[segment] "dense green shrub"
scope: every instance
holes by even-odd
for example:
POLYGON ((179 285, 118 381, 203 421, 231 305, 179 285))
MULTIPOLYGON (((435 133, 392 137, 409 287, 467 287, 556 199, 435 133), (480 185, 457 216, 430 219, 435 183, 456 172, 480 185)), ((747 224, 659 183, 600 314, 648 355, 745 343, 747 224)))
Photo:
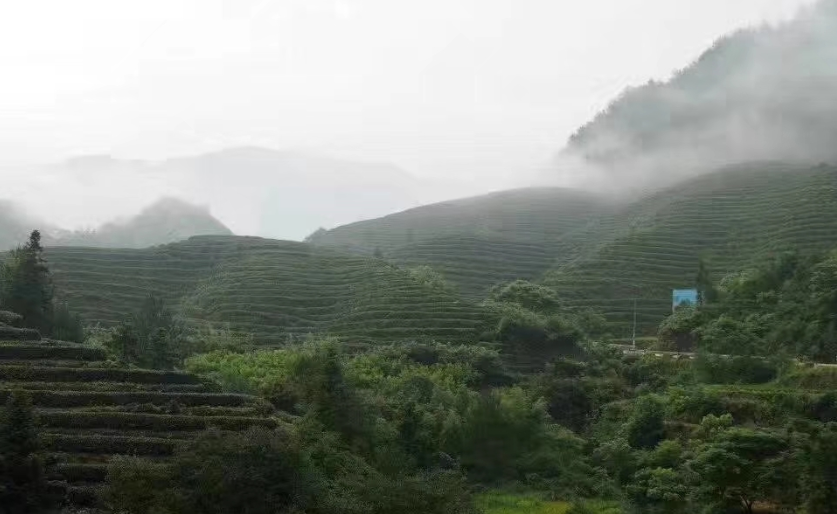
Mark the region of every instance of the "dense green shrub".
POLYGON ((666 407, 668 416, 675 419, 694 423, 698 423, 707 415, 715 415, 719 416, 725 413, 725 404, 720 394, 708 391, 703 388, 672 388, 667 395, 667 403, 666 407))
POLYGON ((251 430, 242 435, 226 435, 212 431, 207 433, 178 453, 172 464, 164 468, 152 469, 146 464, 139 464, 139 471, 135 461, 121 461, 112 466, 109 475, 111 505, 120 511, 130 513, 157 511, 177 513, 213 513, 224 514, 232 512, 268 513, 307 509, 314 501, 318 485, 297 445, 285 435, 262 430, 251 430), (137 491, 138 487, 149 488, 146 492, 137 491))
POLYGON ((549 315, 554 313, 560 308, 560 303, 557 295, 554 290, 544 286, 523 280, 518 280, 510 283, 496 286, 491 289, 489 293, 489 299, 495 303, 514 304, 519 306, 524 309, 541 314, 549 315))
POLYGON ((53 316, 50 333, 50 337, 60 340, 81 343, 85 341, 86 334, 81 316, 77 313, 73 313, 66 302, 56 303, 53 309, 53 316))
POLYGON ((700 354, 695 362, 695 370, 700 380, 705 383, 731 384, 735 383, 748 384, 757 384, 769 382, 777 378, 783 363, 758 357, 736 356, 727 357, 708 354, 700 354))
POLYGON ((277 422, 269 418, 263 418, 236 416, 202 416, 119 412, 85 412, 63 411, 48 411, 39 414, 38 419, 43 426, 50 427, 62 427, 78 429, 97 428, 106 428, 124 430, 179 431, 193 431, 206 429, 212 427, 224 430, 238 431, 243 430, 251 426, 261 426, 272 428, 277 427, 277 422))
POLYGON ((42 459, 40 454, 41 446, 31 402, 26 393, 19 391, 10 394, 0 415, 0 512, 14 513, 41 512, 53 502, 48 492, 42 459))
POLYGON ((309 433, 302 437, 293 431, 271 431, 253 428, 243 434, 227 434, 211 431, 179 450, 170 465, 160 466, 136 459, 118 459, 110 467, 106 497, 112 509, 129 514, 155 512, 177 514, 247 512, 251 513, 304 512, 315 514, 449 514, 469 514, 476 513, 460 475, 445 471, 395 477, 382 475, 335 440, 309 433))
POLYGON ((185 373, 117 368, 94 368, 90 367, 80 368, 58 367, 10 366, 0 366, 0 380, 13 381, 70 382, 104 381, 109 382, 129 382, 141 384, 198 384, 202 382, 193 375, 185 373))
POLYGON ((21 323, 25 327, 35 329, 45 334, 51 333, 53 316, 53 296, 54 292, 50 273, 43 256, 40 231, 34 230, 25 245, 14 250, 10 253, 0 267, 0 305, 3 309, 17 313, 22 317, 21 323))
POLYGON ((38 330, 29 328, 18 328, 0 325, 0 340, 29 341, 36 341, 41 339, 41 335, 38 330))
POLYGON ((59 479, 72 483, 86 482, 91 483, 99 483, 105 481, 107 474, 107 466, 103 464, 69 463, 59 463, 54 468, 54 476, 59 479))
POLYGON ((577 487, 584 487, 584 475, 588 472, 582 451, 582 441, 570 432, 550 422, 544 403, 531 397, 520 388, 512 388, 480 397, 464 415, 461 426, 448 451, 459 458, 463 468, 471 479, 484 483, 500 483, 512 481, 533 481, 535 486, 548 488, 556 492, 565 492, 577 487))
POLYGON ((187 335, 185 326, 165 304, 164 300, 156 294, 150 294, 143 303, 140 310, 121 323, 113 332, 105 344, 123 362, 155 369, 169 369, 182 360, 182 351, 186 350, 187 335))
POLYGON ((820 428, 803 447, 802 462, 805 479, 801 481, 806 512, 813 514, 832 514, 837 513, 837 475, 834 471, 837 467, 837 425, 831 423, 820 428))
POLYGON ((660 340, 674 347, 674 349, 681 351, 693 351, 695 347, 697 337, 695 331, 701 325, 703 318, 695 308, 689 307, 681 307, 675 310, 673 314, 665 319, 661 324, 658 330, 658 336, 660 340))
POLYGON ((768 356, 783 354, 801 356, 825 362, 834 362, 837 356, 837 295, 833 292, 837 286, 837 253, 803 256, 796 253, 785 253, 760 266, 726 277, 718 287, 717 301, 702 305, 696 309, 679 309, 660 326, 660 338, 667 340, 693 340, 702 350, 731 355, 755 355, 768 356))
MULTIPOLYGON (((55 303, 54 298, 54 290, 51 273, 44 258, 40 232, 34 229, 25 245, 11 251, 0 267, 0 306, 8 313, 0 316, 0 324, 19 325, 49 337, 81 343, 84 339, 83 323, 78 315, 72 313, 65 302, 55 303)), ((18 333, 16 338, 14 332, 10 330, 0 334, 0 338, 20 340, 35 340, 34 332, 18 333)))
MULTIPOLYGON (((56 391, 40 390, 30 392, 33 403, 40 407, 61 407, 66 408, 96 406, 109 406, 139 404, 148 404, 165 405, 175 402, 184 406, 243 406, 250 405, 253 401, 252 397, 230 393, 191 393, 144 391, 56 391)), ((5 390, 0 390, 0 399, 5 399, 10 393, 5 390)))
POLYGON ((648 395, 638 398, 631 416, 625 426, 625 437, 632 448, 646 449, 655 447, 664 437, 665 430, 664 421, 664 404, 657 396, 648 395))
POLYGON ((0 325, 6 325, 16 327, 22 322, 23 317, 19 314, 9 311, 0 310, 0 325))
POLYGON ((133 455, 164 456, 172 455, 179 441, 169 439, 127 436, 83 435, 57 434, 47 434, 43 436, 44 446, 54 452, 133 455))
POLYGON ((0 345, 0 360, 14 360, 45 359, 68 360, 93 361, 100 361, 106 359, 106 353, 100 349, 77 346, 66 346, 58 345, 38 344, 26 345, 18 344, 13 346, 4 345, 0 345))
MULTIPOLYGON (((147 384, 139 383, 94 381, 92 382, 76 382, 72 383, 72 390, 77 391, 146 391, 169 392, 216 392, 220 389, 217 385, 207 384, 176 384, 154 383, 147 384)), ((29 391, 66 389, 68 384, 57 382, 39 382, 27 381, 12 383, 9 387, 19 387, 24 388, 29 391)))

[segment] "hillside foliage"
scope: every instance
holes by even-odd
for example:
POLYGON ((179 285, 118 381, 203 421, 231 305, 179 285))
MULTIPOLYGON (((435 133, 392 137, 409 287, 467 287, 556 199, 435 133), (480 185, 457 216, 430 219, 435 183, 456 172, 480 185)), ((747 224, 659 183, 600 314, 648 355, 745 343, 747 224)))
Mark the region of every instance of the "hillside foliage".
POLYGON ((837 359, 837 252, 803 256, 798 253, 785 253, 763 265, 726 276, 717 288, 717 298, 694 309, 688 309, 676 314, 662 326, 661 335, 668 340, 684 336, 692 338, 699 349, 715 353, 738 355, 772 356, 783 354, 832 363, 837 359))
MULTIPOLYGON (((80 342, 85 338, 81 318, 76 314, 72 313, 65 302, 57 302, 54 296, 54 287, 50 270, 44 257, 40 232, 36 230, 31 233, 27 243, 11 252, 0 265, 0 308, 17 315, 13 322, 26 328, 35 330, 45 336, 55 336, 66 340, 80 342)), ((5 324, 0 323, 0 329, 5 324)))

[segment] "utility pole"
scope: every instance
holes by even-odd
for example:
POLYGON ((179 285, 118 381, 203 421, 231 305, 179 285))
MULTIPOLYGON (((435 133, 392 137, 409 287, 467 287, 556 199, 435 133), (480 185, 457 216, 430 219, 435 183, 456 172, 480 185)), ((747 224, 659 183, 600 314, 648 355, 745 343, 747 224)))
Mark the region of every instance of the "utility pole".
POLYGON ((633 313, 633 323, 632 342, 632 346, 635 351, 636 347, 636 339, 637 317, 637 299, 635 296, 634 300, 633 313))

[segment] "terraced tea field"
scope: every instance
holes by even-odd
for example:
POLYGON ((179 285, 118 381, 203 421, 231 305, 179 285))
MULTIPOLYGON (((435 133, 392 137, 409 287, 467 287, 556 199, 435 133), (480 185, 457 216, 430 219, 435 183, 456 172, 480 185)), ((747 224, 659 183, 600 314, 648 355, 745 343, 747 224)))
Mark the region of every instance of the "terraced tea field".
POLYGON ((170 457, 179 444, 194 437, 196 433, 211 427, 229 431, 240 431, 252 426, 276 427, 280 423, 271 405, 263 400, 245 395, 220 393, 215 386, 191 374, 110 367, 104 362, 105 356, 101 351, 68 343, 43 341, 27 343, 0 343, 0 401, 14 390, 27 391, 32 398, 47 455, 48 474, 54 487, 64 489, 70 498, 82 504, 94 502, 106 475, 108 461, 115 455, 131 455, 156 459, 170 457))
POLYGON ((49 248, 47 253, 58 290, 90 323, 112 324, 137 308, 148 292, 160 292, 196 326, 211 325, 254 334, 259 344, 281 344, 313 333, 334 335, 360 343, 390 342, 417 339, 464 342, 476 340, 494 321, 477 305, 492 285, 517 279, 539 280, 555 289, 568 305, 598 309, 612 322, 615 337, 630 336, 635 302, 640 334, 651 334, 670 311, 670 289, 693 286, 700 255, 705 259, 715 280, 788 249, 819 250, 837 245, 837 168, 823 165, 811 168, 763 164, 744 166, 701 177, 623 207, 605 206, 601 199, 562 189, 517 190, 423 207, 378 219, 348 225, 315 236, 311 244, 238 237, 196 237, 184 242, 141 250, 110 250, 83 248, 49 248), (402 268, 427 264, 441 272, 463 295, 437 290, 422 283, 402 268), (385 260, 367 257, 377 249, 384 253, 385 260))
POLYGON ((604 220, 588 236, 590 245, 579 258, 559 265, 545 276, 544 283, 556 288, 561 298, 574 305, 591 307, 601 311, 612 321, 618 336, 630 335, 633 312, 633 299, 637 297, 637 317, 641 333, 653 333, 659 323, 670 311, 671 289, 693 287, 700 255, 704 257, 714 280, 787 250, 815 251, 833 248, 837 243, 837 168, 824 166, 801 170, 779 165, 765 165, 726 171, 703 177, 662 192, 635 204, 611 220, 604 220))
POLYGON ((429 265, 437 269, 466 296, 481 299, 492 285, 516 279, 534 279, 552 266, 564 247, 568 234, 584 229, 590 221, 614 209, 611 204, 591 194, 559 188, 534 188, 507 191, 416 208, 377 219, 346 225, 315 236, 311 243, 366 254, 380 250, 388 260, 402 266, 429 265))
POLYGON ((651 334, 670 311, 671 289, 693 287, 699 258, 703 256, 715 280, 781 252, 795 248, 805 251, 823 250, 837 245, 837 167, 823 165, 811 167, 766 163, 739 166, 706 175, 652 195, 625 206, 605 204, 605 200, 562 189, 536 189, 512 191, 418 208, 386 217, 339 227, 313 238, 314 243, 363 252, 382 250, 387 260, 403 266, 428 265, 439 271, 467 297, 481 300, 492 285, 517 279, 539 280, 553 287, 570 307, 590 307, 604 313, 612 323, 615 337, 631 336, 635 300, 640 334, 651 334))
POLYGON ((331 334, 353 342, 368 343, 422 339, 444 341, 475 341, 491 322, 489 314, 475 304, 463 300, 457 295, 435 289, 419 282, 409 272, 377 259, 340 253, 308 244, 251 238, 214 236, 192 238, 184 242, 139 250, 123 250, 80 248, 49 248, 47 253, 57 290, 83 317, 87 323, 111 325, 137 309, 148 294, 154 292, 161 294, 196 326, 207 325, 252 333, 259 344, 280 344, 311 334, 331 334))
POLYGON ((493 285, 518 279, 535 280, 554 263, 554 258, 544 245, 483 237, 458 237, 452 236, 399 247, 391 251, 388 258, 399 265, 407 267, 426 265, 432 267, 438 271, 466 297, 477 299, 484 298, 488 289, 493 285))

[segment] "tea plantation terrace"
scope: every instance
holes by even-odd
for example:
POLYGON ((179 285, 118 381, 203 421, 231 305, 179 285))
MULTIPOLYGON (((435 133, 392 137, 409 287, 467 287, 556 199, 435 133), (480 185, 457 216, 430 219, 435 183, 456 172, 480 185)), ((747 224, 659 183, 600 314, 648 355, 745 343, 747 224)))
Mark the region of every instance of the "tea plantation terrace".
POLYGON ((253 334, 257 344, 282 344, 312 334, 335 335, 349 342, 364 343, 397 342, 408 340, 428 340, 472 342, 493 323, 490 315, 475 303, 464 300, 452 292, 440 290, 423 283, 407 270, 367 256, 350 255, 308 244, 248 237, 201 236, 178 243, 139 250, 125 250, 65 247, 48 248, 46 252, 57 290, 89 324, 115 325, 127 313, 136 311, 149 293, 159 293, 195 327, 209 326, 253 334))
POLYGON ((671 312, 671 289, 694 286, 699 258, 703 258, 716 283, 728 273, 740 271, 786 251, 814 252, 833 248, 837 240, 837 167, 822 165, 808 168, 778 164, 744 165, 701 177, 636 202, 617 216, 603 220, 585 237, 590 244, 577 258, 558 264, 544 276, 543 283, 556 289, 560 298, 568 305, 590 307, 605 314, 618 336, 630 336, 632 327, 634 302, 637 298, 637 319, 641 333, 654 334, 659 323, 671 312))
POLYGON ((369 255, 378 252, 385 258, 401 266, 429 265, 439 271, 468 298, 482 300, 491 286, 517 279, 536 279, 552 266, 558 258, 563 258, 567 239, 596 219, 615 210, 614 201, 582 191, 553 187, 542 187, 511 190, 423 206, 375 219, 358 222, 313 234, 309 239, 313 244, 369 255))
POLYGON ((281 423, 269 402, 247 395, 219 393, 214 385, 188 373, 114 367, 106 363, 104 351, 64 342, 41 341, 37 342, 0 342, 0 400, 4 401, 11 391, 22 390, 31 396, 47 454, 47 468, 52 487, 63 491, 77 504, 95 504, 99 489, 105 479, 109 460, 116 455, 131 455, 151 459, 164 459, 172 455, 178 445, 193 438, 199 432, 211 427, 226 431, 240 431, 252 426, 276 427, 281 423))

